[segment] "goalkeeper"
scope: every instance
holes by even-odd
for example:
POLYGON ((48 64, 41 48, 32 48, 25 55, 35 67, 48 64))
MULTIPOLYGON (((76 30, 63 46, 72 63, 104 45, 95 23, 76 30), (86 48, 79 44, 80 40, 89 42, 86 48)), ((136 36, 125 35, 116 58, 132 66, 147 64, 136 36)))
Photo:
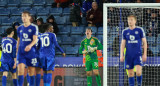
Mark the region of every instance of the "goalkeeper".
POLYGON ((91 28, 87 28, 85 33, 86 35, 86 37, 83 41, 82 39, 81 45, 79 49, 79 53, 81 54, 85 54, 86 56, 86 60, 85 64, 87 76, 87 84, 88 86, 92 86, 92 68, 93 70, 94 75, 96 75, 96 81, 98 85, 99 86, 101 86, 101 78, 99 74, 98 67, 98 57, 96 51, 97 50, 102 50, 103 48, 102 44, 101 44, 97 38, 93 37, 91 37, 92 33, 92 29, 91 28))

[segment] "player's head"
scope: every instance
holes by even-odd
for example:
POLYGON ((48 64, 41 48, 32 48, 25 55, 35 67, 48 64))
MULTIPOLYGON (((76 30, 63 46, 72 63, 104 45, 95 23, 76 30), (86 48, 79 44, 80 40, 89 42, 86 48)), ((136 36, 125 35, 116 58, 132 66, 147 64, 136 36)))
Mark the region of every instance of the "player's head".
POLYGON ((47 23, 43 25, 43 27, 45 30, 45 32, 54 32, 53 25, 48 23, 47 23))
POLYGON ((130 26, 134 26, 136 24, 137 18, 137 17, 133 15, 129 15, 128 18, 128 25, 130 26))
POLYGON ((7 29, 6 28, 6 33, 8 37, 10 35, 12 38, 14 34, 14 29, 10 27, 7 29))
POLYGON ((91 28, 87 28, 85 33, 87 37, 88 36, 91 36, 92 34, 92 29, 91 28))
POLYGON ((92 2, 92 7, 95 11, 96 10, 98 9, 98 6, 97 2, 92 2))
POLYGON ((27 23, 30 22, 31 16, 31 15, 28 11, 24 11, 23 13, 22 11, 22 19, 23 23, 27 23))

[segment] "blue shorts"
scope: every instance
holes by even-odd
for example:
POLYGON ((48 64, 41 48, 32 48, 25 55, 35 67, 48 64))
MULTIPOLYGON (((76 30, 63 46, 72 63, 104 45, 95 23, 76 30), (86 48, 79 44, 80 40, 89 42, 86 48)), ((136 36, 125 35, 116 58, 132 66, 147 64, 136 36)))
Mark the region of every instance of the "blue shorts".
POLYGON ((50 70, 54 71, 55 65, 55 58, 53 57, 44 57, 46 56, 40 58, 40 59, 42 66, 43 70, 45 71, 49 71, 50 70))
POLYGON ((3 63, 2 61, 1 65, 2 63, 1 68, 2 73, 3 72, 7 71, 12 73, 16 73, 17 69, 18 68, 13 69, 14 63, 15 62, 7 63, 3 63))
POLYGON ((40 59, 41 58, 37 57, 37 63, 36 67, 42 68, 42 63, 41 65, 40 59))
POLYGON ((141 54, 138 54, 134 55, 126 55, 125 58, 125 69, 133 69, 135 65, 140 65, 141 67, 143 63, 142 62, 142 55, 141 54))
POLYGON ((32 50, 34 49, 30 50, 29 52, 24 52, 26 53, 21 52, 21 50, 18 50, 17 59, 17 64, 23 63, 27 66, 36 67, 37 65, 37 59, 35 53, 36 52, 32 50))

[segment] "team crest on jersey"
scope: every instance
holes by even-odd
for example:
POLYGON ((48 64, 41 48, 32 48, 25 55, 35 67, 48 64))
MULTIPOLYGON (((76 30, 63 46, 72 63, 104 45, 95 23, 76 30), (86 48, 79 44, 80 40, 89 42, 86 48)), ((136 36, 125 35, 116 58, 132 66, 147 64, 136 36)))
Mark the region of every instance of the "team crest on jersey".
POLYGON ((129 33, 126 34, 129 35, 129 33))
POLYGON ((94 45, 93 44, 95 41, 96 40, 92 39, 91 38, 90 45, 94 45))
POLYGON ((32 32, 31 28, 30 30, 29 28, 28 32, 32 32))
POLYGON ((129 65, 126 65, 126 68, 129 68, 129 65))
POLYGON ((23 30, 20 30, 20 34, 22 31, 23 30))
POLYGON ((135 34, 138 34, 138 31, 135 31, 135 34))

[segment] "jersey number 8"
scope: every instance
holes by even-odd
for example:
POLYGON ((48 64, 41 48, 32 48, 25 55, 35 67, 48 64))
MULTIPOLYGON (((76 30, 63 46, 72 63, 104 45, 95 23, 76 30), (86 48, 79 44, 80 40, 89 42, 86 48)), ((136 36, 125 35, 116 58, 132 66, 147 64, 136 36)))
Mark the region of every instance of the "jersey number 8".
POLYGON ((46 46, 44 47, 46 47, 50 45, 49 37, 45 36, 47 37, 41 38, 42 43, 42 47, 46 46))
POLYGON ((3 52, 6 53, 12 53, 12 45, 9 43, 7 43, 4 47, 4 43, 2 46, 3 52))

